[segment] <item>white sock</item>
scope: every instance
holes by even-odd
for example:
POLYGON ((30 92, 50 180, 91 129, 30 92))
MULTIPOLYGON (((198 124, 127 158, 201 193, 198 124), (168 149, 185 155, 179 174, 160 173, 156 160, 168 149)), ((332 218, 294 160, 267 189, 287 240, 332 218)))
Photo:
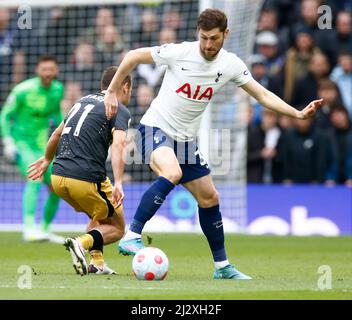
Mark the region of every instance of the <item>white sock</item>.
POLYGON ((217 269, 224 268, 226 266, 230 264, 228 260, 223 260, 225 261, 220 261, 214 262, 216 270, 217 269))
POLYGON ((141 234, 136 233, 132 231, 128 230, 124 237, 122 238, 126 241, 138 238, 141 238, 141 234))

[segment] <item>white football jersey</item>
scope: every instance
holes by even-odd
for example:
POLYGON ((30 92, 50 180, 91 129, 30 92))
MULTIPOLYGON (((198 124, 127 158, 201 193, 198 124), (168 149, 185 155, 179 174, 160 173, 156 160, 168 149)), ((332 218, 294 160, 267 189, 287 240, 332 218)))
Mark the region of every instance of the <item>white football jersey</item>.
POLYGON ((153 59, 157 65, 166 65, 166 72, 159 93, 152 102, 150 107, 141 120, 142 124, 159 128, 176 140, 183 141, 192 140, 199 130, 202 115, 206 107, 218 91, 229 81, 234 82, 237 86, 241 86, 248 82, 252 77, 243 61, 234 54, 229 52, 222 48, 214 61, 209 61, 202 57, 199 46, 199 41, 194 42, 185 42, 178 44, 167 44, 151 48, 151 54, 153 59))

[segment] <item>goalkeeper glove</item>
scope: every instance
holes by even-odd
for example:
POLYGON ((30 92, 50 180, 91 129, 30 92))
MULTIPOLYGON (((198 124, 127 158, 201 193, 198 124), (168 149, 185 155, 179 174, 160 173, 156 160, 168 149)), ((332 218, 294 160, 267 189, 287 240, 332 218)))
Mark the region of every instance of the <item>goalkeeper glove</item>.
POLYGON ((5 159, 9 160, 7 161, 15 162, 18 156, 18 151, 16 146, 12 138, 10 137, 5 137, 3 140, 4 148, 3 150, 5 159))

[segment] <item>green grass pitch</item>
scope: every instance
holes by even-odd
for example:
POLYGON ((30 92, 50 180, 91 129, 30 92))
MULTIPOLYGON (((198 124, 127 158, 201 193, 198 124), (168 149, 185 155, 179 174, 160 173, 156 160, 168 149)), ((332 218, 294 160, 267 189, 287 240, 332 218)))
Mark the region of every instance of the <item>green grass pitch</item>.
POLYGON ((20 233, 0 233, 1 252, 0 285, 0 299, 173 299, 226 299, 230 300, 241 299, 352 299, 352 237, 329 238, 325 237, 287 237, 226 235, 226 243, 229 259, 242 271, 252 276, 253 280, 247 281, 212 280, 213 264, 206 240, 202 235, 188 234, 153 234, 153 246, 158 247, 165 251, 170 261, 169 275, 165 281, 138 281, 131 276, 131 266, 132 258, 122 256, 117 253, 115 245, 111 245, 105 248, 104 254, 107 263, 119 273, 115 276, 79 276, 74 273, 69 254, 61 245, 46 243, 22 243, 20 233), (32 281, 32 289, 18 289, 18 283, 21 276, 18 272, 20 265, 27 265, 33 268, 32 281), (319 277, 318 268, 322 265, 328 265, 331 269, 331 289, 320 290, 318 286, 319 277))

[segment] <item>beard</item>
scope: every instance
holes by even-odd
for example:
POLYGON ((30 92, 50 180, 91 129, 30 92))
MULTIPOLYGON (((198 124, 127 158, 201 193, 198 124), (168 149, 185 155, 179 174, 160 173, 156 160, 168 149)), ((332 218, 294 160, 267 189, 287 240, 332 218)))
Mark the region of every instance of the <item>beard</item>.
POLYGON ((221 44, 217 50, 215 49, 208 50, 204 49, 200 46, 200 51, 202 56, 207 60, 214 60, 217 55, 222 48, 223 47, 224 39, 223 39, 221 43, 221 44))

